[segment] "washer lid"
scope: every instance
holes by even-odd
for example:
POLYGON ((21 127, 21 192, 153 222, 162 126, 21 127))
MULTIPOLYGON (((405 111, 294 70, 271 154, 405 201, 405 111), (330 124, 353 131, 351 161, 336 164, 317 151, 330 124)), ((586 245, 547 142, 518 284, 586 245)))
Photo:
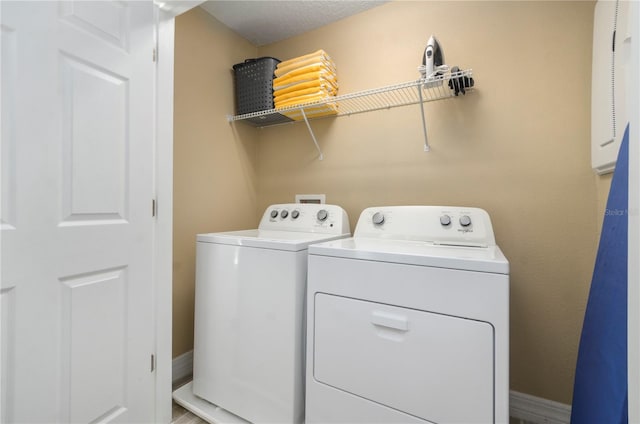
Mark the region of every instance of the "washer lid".
POLYGON ((313 233, 290 231, 281 231, 253 229, 249 230, 202 234, 197 234, 197 242, 253 247, 278 250, 295 251, 306 250, 310 244, 333 240, 349 236, 349 233, 336 235, 332 234, 313 233))
POLYGON ((407 240, 388 240, 352 237, 313 245, 309 247, 309 254, 342 258, 354 259, 453 269, 504 274, 509 274, 509 263, 498 246, 478 247, 437 245, 432 243, 407 240))

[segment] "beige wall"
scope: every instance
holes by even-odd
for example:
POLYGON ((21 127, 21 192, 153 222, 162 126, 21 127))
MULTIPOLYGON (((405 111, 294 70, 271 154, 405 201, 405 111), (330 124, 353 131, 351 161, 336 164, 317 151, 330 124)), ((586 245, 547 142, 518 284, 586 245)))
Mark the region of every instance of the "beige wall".
POLYGON ((433 152, 423 153, 420 112, 417 106, 312 122, 325 157, 321 162, 303 124, 265 129, 259 133, 258 210, 273 202, 291 201, 296 193, 326 193, 328 202, 344 206, 354 225, 362 208, 375 205, 408 204, 451 204, 483 207, 491 214, 498 242, 511 263, 511 389, 570 404, 576 354, 592 270, 598 231, 596 178, 590 167, 590 79, 593 2, 428 2, 394 2, 297 37, 260 49, 258 53, 285 59, 323 47, 337 64, 341 94, 415 79, 428 36, 435 33, 443 45, 447 64, 473 68, 477 90, 464 98, 426 104, 426 118, 433 152))
POLYGON ((174 356, 192 349, 194 235, 199 232, 246 228, 257 224, 258 216, 268 204, 293 201, 295 193, 326 193, 328 202, 345 206, 354 226, 361 210, 368 206, 399 204, 452 204, 485 207, 493 219, 497 240, 511 263, 511 389, 570 404, 577 349, 600 225, 610 178, 595 177, 590 168, 590 76, 593 2, 395 2, 289 40, 257 49, 237 37, 198 9, 178 18, 176 36, 174 319, 174 356), (230 127, 223 118, 233 109, 231 66, 245 58, 267 55, 285 59, 324 47, 337 63, 341 94, 417 79, 417 70, 427 39, 433 32, 443 44, 447 64, 473 68, 477 90, 463 98, 425 104, 432 152, 424 154, 420 113, 418 106, 311 122, 326 158, 321 162, 303 123, 255 130, 240 122, 230 127))
POLYGON ((248 228, 256 225, 256 130, 243 125, 234 127, 227 122, 226 115, 234 110, 231 66, 257 54, 256 48, 221 25, 199 7, 176 19, 175 63, 174 160, 174 207, 173 320, 173 355, 176 356, 193 349, 193 320, 195 253, 195 236, 199 233, 248 228))

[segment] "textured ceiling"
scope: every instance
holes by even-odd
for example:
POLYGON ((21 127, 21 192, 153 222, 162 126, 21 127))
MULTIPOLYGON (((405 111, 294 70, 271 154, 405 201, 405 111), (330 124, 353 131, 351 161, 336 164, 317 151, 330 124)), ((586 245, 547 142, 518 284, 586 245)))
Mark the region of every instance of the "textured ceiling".
POLYGON ((279 0, 229 1, 209 0, 200 6, 218 20, 256 46, 261 46, 282 40, 328 24, 377 6, 389 0, 373 1, 337 0, 308 0, 286 1, 279 0))

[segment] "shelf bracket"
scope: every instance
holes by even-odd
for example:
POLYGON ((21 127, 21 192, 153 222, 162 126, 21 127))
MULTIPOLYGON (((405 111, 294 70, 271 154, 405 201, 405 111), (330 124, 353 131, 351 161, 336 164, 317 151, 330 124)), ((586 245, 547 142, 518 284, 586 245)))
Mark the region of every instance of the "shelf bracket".
POLYGON ((424 110, 424 105, 422 93, 422 89, 421 85, 418 85, 417 88, 419 97, 419 101, 421 113, 422 122, 423 126, 424 140, 424 151, 429 153, 430 149, 428 142, 426 123, 425 115, 424 110))
POLYGON ((312 139, 319 154, 319 160, 323 160, 323 155, 315 136, 309 122, 307 117, 304 111, 304 108, 300 108, 301 113, 309 132, 312 139))

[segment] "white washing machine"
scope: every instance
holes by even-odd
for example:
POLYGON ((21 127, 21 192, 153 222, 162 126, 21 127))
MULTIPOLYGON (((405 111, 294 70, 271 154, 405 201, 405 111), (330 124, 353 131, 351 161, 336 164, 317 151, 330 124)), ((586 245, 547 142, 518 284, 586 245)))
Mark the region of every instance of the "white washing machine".
POLYGON ((257 229, 222 233, 201 234, 197 236, 193 383, 173 393, 176 401, 210 422, 301 423, 304 419, 304 371, 305 327, 304 318, 306 294, 307 252, 309 244, 351 236, 346 212, 338 206, 323 204, 281 204, 268 207, 257 229))
POLYGON ((509 263, 495 242, 490 218, 483 209, 461 207, 402 206, 368 208, 361 214, 353 237, 309 246, 307 322, 306 423, 508 423, 509 369, 509 263))

